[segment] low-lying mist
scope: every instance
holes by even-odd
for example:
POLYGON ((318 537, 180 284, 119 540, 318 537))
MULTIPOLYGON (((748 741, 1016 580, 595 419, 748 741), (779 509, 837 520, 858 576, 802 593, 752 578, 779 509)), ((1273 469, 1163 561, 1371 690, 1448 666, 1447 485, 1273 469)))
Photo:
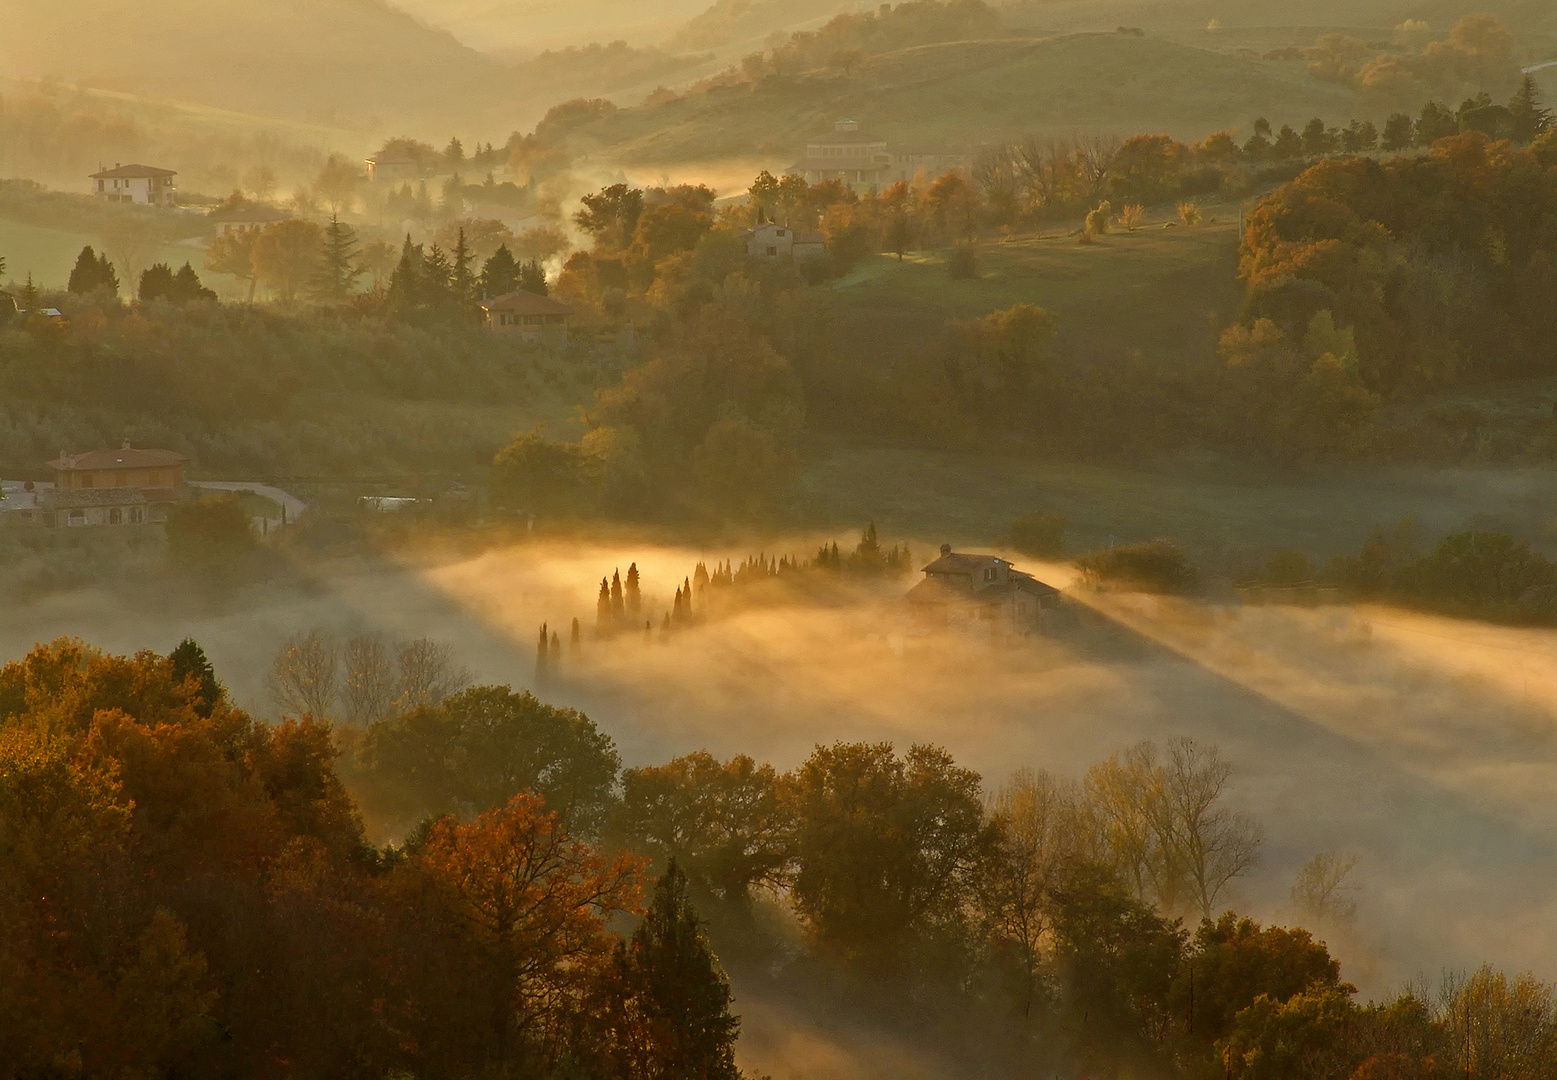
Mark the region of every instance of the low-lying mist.
MULTIPOLYGON (((705 621, 660 628, 675 591, 700 562, 741 561, 746 551, 537 540, 472 556, 420 563, 355 562, 316 569, 314 590, 250 591, 223 611, 156 610, 105 591, 71 592, 10 609, 0 637, 6 656, 19 656, 36 641, 72 633, 110 651, 167 650, 187 633, 199 640, 240 704, 273 715, 265 680, 276 650, 288 636, 313 627, 340 637, 365 630, 446 641, 477 680, 535 688, 542 699, 584 708, 616 742, 626 766, 655 763, 701 748, 723 758, 740 752, 791 769, 820 741, 937 742, 996 787, 1020 766, 1071 776, 1136 740, 1185 736, 1217 746, 1235 768, 1228 801, 1264 825, 1263 859, 1229 899, 1256 918, 1290 919, 1289 891, 1302 864, 1319 852, 1356 852, 1356 924, 1323 931, 1363 991, 1380 994, 1412 976, 1487 962, 1551 978, 1557 971, 1549 881, 1557 864, 1548 834, 1557 817, 1551 632, 1491 627, 1374 608, 1209 607, 1147 598, 1072 594, 1075 612, 1050 633, 1011 640, 917 628, 898 599, 916 577, 874 579, 825 596, 760 589, 705 621), (599 582, 635 562, 643 580, 643 618, 653 623, 601 639, 593 634, 599 582), (537 687, 534 644, 543 621, 559 633, 563 651, 537 687), (575 616, 583 629, 577 650, 567 643, 575 616)), ((818 537, 767 546, 770 554, 808 555, 818 537)), ((1068 584, 1065 567, 1027 565, 1055 584, 1068 584)))

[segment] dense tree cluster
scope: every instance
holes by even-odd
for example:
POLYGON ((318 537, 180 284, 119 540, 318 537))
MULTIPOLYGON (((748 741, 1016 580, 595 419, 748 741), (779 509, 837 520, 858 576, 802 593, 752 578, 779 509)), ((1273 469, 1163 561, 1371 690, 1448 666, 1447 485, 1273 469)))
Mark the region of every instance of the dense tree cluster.
POLYGON ((882 1019, 900 1014, 920 1039, 978 1030, 967 1060, 999 1075, 1227 1075, 1246 1080, 1443 1080, 1496 1058, 1499 1076, 1544 1075, 1557 1059, 1557 1010, 1550 986, 1485 970, 1446 983, 1440 996, 1359 1005, 1333 956, 1305 930, 1262 925, 1222 910, 1226 886, 1247 868, 1259 835, 1222 801, 1230 769, 1214 750, 1180 739, 1162 750, 1144 743, 1095 766, 1078 784, 1024 771, 987 798, 981 779, 934 746, 822 745, 794 771, 700 753, 619 773, 614 748, 585 716, 500 687, 474 687, 433 706, 404 707, 371 724, 344 759, 328 722, 307 716, 266 727, 234 709, 198 645, 125 659, 62 640, 0 669, 0 1050, 11 1076, 187 1075, 274 1076, 279 1069, 351 1077, 504 1075, 737 1079, 732 989, 709 941, 725 941, 750 980, 794 978, 813 995, 839 979, 855 1000, 868 988, 882 1019), (343 778, 427 816, 400 847, 371 846, 343 778), (785 903, 804 934, 798 942, 758 912, 785 903), (646 915, 627 938, 614 930, 643 909, 640 882, 660 871, 646 915))
POLYGON ((1380 402, 1499 377, 1545 374, 1557 367, 1557 336, 1542 315, 1557 295, 1551 223, 1556 222, 1557 133, 1543 136, 1527 150, 1473 131, 1438 140, 1426 155, 1378 162, 1363 158, 1320 162, 1263 201, 1249 217, 1240 264, 1247 291, 1243 318, 1222 339, 1229 384, 1252 436, 1287 454, 1347 448, 1360 442, 1380 402))

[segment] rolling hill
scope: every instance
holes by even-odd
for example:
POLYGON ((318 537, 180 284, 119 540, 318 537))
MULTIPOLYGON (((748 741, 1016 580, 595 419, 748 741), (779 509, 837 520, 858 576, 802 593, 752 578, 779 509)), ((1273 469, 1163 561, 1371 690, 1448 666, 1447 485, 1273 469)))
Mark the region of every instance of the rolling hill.
POLYGON ((471 81, 496 66, 493 61, 380 0, 160 0, 152 5, 134 0, 60 0, 56 3, 5 4, 5 30, 0 35, 0 69, 12 76, 54 79, 149 97, 188 101, 235 110, 330 124, 368 124, 393 117, 430 116, 471 81))
POLYGON ((1266 62, 1146 36, 1103 32, 1046 38, 955 42, 917 47, 872 57, 851 74, 819 72, 688 94, 675 101, 621 111, 576 131, 577 149, 632 166, 760 157, 781 165, 796 156, 807 136, 826 131, 837 116, 854 116, 893 142, 971 144, 1024 133, 1106 129, 1123 134, 1164 131, 1188 140, 1225 127, 1247 127, 1256 115, 1295 124, 1315 115, 1344 124, 1358 106, 1353 91, 1311 79, 1300 65, 1266 62))

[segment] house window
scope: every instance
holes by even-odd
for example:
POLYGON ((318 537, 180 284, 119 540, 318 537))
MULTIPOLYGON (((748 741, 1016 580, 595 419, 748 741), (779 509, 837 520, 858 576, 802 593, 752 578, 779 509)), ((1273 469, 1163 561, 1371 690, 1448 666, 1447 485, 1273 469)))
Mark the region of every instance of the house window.
POLYGON ((137 507, 131 507, 129 513, 130 524, 140 524, 144 522, 145 518, 143 508, 137 507))
POLYGON ((984 570, 984 580, 987 582, 994 582, 997 578, 997 572, 996 568, 991 567, 984 570))
POLYGON ((784 237, 786 234, 786 230, 781 228, 777 229, 775 235, 779 237, 784 237))
POLYGON ((85 509, 74 509, 69 511, 68 520, 71 525, 85 525, 85 509))
POLYGON ((121 509, 117 507, 109 508, 108 515, 108 523, 111 525, 118 525, 123 523, 123 514, 121 509))
POLYGON ((776 257, 778 253, 777 246, 767 246, 767 255, 770 257, 776 257))

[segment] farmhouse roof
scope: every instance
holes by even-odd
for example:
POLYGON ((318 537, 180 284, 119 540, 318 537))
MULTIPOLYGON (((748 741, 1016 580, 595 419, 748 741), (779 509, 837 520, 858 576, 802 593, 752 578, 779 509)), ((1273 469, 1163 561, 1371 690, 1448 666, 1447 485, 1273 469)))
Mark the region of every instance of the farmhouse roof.
POLYGON ((60 471, 125 469, 170 467, 184 463, 188 459, 174 452, 160 449, 133 449, 127 444, 117 450, 90 451, 78 454, 61 453, 60 457, 48 463, 52 468, 60 471))
POLYGON ((523 290, 518 290, 483 302, 481 306, 485 311, 504 311, 524 315, 567 315, 572 313, 572 307, 546 297, 523 290))
POLYGON ((994 556, 951 552, 948 548, 943 547, 941 556, 924 567, 923 572, 929 574, 971 574, 997 564, 1010 565, 1007 561, 994 556))
POLYGON ((161 177, 168 177, 176 175, 175 171, 138 164, 118 165, 113 169, 100 171, 91 175, 90 179, 156 178, 161 177))

